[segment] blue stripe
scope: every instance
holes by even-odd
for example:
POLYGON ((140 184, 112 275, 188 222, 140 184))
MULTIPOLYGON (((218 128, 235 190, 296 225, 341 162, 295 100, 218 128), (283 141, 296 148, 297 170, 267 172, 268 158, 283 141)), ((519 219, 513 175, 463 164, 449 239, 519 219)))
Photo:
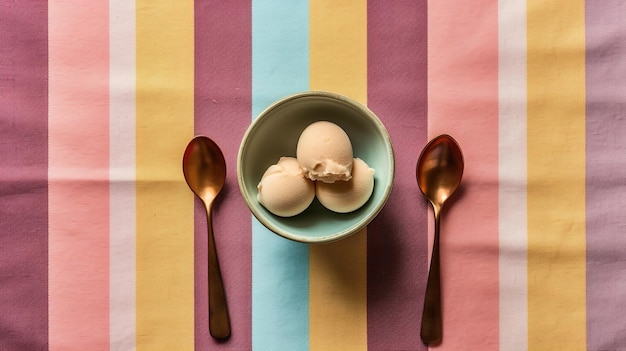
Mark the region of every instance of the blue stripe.
MULTIPOLYGON (((289 241, 272 233, 253 217, 252 230, 252 349, 265 350, 309 350, 309 257, 307 245, 289 241)), ((309 84, 309 7, 308 0, 287 1, 270 1, 252 0, 252 113, 254 118, 274 101, 293 93, 308 90, 309 84)))

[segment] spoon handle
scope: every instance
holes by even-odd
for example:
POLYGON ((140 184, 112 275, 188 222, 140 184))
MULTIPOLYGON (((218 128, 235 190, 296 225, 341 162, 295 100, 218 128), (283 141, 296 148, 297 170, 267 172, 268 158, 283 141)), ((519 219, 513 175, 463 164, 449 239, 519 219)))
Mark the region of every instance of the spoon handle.
POLYGON ((435 207, 435 231, 432 254, 425 296, 420 335, 423 342, 427 345, 431 345, 438 344, 442 338, 442 322, 441 299, 439 244, 440 220, 440 210, 435 207))
POLYGON ((225 292, 219 264, 213 231, 210 206, 206 206, 208 231, 208 281, 209 303, 209 328, 211 336, 219 339, 228 337, 231 332, 229 317, 225 292))

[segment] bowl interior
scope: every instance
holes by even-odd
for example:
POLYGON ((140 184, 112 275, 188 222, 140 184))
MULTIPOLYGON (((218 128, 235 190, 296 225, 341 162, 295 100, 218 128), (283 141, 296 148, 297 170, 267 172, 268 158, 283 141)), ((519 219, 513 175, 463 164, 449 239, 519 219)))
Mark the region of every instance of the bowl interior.
POLYGON ((382 208, 391 190, 393 181, 394 165, 393 154, 388 134, 382 124, 374 114, 366 108, 344 97, 328 93, 304 93, 288 97, 276 103, 259 115, 246 132, 239 151, 237 169, 240 189, 248 206, 257 219, 272 231, 289 239, 305 242, 320 242, 336 240, 356 232, 369 222, 382 208), (354 157, 359 157, 375 170, 373 194, 365 205, 354 212, 341 214, 325 209, 316 198, 309 208, 299 215, 287 218, 276 216, 264 208, 257 200, 257 186, 266 169, 277 162, 281 156, 296 157, 296 145, 301 132, 310 124, 319 120, 331 121, 344 129, 352 142, 354 157))

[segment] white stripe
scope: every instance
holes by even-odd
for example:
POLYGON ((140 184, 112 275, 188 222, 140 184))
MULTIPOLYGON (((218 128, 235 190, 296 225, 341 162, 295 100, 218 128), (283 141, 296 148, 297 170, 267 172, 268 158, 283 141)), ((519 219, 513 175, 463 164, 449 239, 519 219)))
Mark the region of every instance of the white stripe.
POLYGON ((111 0, 109 6, 110 14, 110 202, 110 350, 134 350, 136 346, 136 319, 135 315, 136 305, 136 235, 135 160, 135 93, 136 89, 135 20, 135 1, 119 0, 111 0))
POLYGON ((527 174, 526 161, 526 22, 526 0, 499 0, 498 26, 499 30, 499 206, 499 229, 500 251, 499 259, 500 343, 500 350, 528 350, 527 263, 527 244, 526 183, 527 174))

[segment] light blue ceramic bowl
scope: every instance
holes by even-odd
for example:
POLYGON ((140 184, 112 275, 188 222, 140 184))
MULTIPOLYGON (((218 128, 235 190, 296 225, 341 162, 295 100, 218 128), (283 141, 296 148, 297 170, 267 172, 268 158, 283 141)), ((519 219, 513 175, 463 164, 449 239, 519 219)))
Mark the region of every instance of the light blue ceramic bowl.
POLYGON ((253 121, 244 136, 239 149, 237 164, 237 174, 240 190, 247 205, 255 217, 266 227, 275 233, 289 239, 301 242, 312 243, 328 242, 345 238, 363 228, 380 212, 387 200, 392 188, 394 177, 394 157, 389 134, 377 116, 366 107, 351 99, 334 93, 311 91, 288 96, 272 104, 253 121), (341 214, 333 212, 325 208, 315 199, 309 208, 302 213, 293 217, 279 217, 266 210, 257 200, 257 186, 267 168, 278 161, 281 156, 296 156, 296 145, 301 132, 310 124, 319 120, 325 120, 333 122, 343 128, 351 139, 354 156, 362 159, 375 170, 374 179, 375 183, 373 194, 365 205, 354 212, 341 214))

